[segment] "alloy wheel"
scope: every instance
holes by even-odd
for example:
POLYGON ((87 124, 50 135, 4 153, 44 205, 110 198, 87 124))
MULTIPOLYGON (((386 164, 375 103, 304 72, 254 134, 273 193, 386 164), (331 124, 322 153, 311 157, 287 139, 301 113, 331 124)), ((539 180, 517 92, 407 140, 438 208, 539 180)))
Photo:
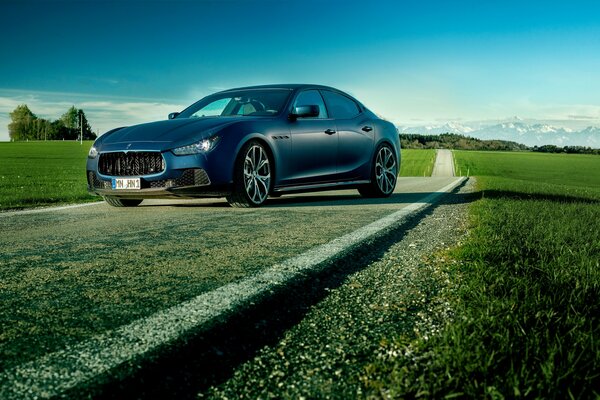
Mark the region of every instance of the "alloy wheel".
POLYGON ((262 146, 255 144, 250 147, 246 154, 244 162, 244 187, 249 198, 253 203, 258 204, 264 202, 269 192, 271 175, 270 174, 271 170, 268 156, 262 146))
POLYGON ((383 146, 379 151, 376 158, 375 169, 375 175, 378 186, 382 193, 386 195, 391 193, 394 189, 397 177, 397 165, 393 154, 389 147, 383 146))

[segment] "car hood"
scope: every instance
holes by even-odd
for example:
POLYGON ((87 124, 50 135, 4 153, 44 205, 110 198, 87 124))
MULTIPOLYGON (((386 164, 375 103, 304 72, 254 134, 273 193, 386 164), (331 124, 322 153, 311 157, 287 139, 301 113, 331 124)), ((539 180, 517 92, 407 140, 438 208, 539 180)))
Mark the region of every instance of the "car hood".
POLYGON ((251 118, 245 117, 204 117, 202 118, 187 118, 159 121, 132 126, 119 129, 102 139, 102 145, 111 145, 125 143, 129 144, 139 142, 150 143, 154 142, 163 143, 178 143, 187 139, 191 142, 198 140, 230 124, 242 121, 246 121, 251 118))

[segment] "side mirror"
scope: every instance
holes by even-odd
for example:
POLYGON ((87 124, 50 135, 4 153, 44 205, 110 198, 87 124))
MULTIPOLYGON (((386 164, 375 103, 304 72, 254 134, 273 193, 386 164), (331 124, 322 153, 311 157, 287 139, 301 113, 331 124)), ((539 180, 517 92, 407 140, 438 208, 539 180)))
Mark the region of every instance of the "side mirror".
POLYGON ((177 112, 173 112, 169 114, 168 113, 168 118, 169 120, 174 119, 181 113, 177 112))
POLYGON ((294 120, 298 118, 314 117, 318 117, 320 113, 320 109, 318 105, 303 105, 294 107, 292 114, 289 116, 294 120))

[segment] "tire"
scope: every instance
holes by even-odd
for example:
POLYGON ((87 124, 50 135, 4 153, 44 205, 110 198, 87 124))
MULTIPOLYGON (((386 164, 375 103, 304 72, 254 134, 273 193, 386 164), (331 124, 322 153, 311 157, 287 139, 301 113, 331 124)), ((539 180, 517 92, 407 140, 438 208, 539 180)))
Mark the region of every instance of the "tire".
POLYGON ((245 208, 261 206, 266 200, 271 190, 271 183, 272 159, 266 147, 258 141, 252 140, 243 146, 236 160, 233 177, 233 189, 231 194, 225 198, 232 207, 245 208))
POLYGON ((143 200, 141 199, 125 199, 107 196, 105 196, 104 199, 108 204, 114 207, 135 207, 139 205, 143 200))
POLYGON ((398 172, 398 164, 391 146, 385 143, 379 146, 373 159, 371 178, 371 182, 358 189, 360 194, 365 197, 374 198, 380 198, 389 197, 393 192, 396 185, 398 172))

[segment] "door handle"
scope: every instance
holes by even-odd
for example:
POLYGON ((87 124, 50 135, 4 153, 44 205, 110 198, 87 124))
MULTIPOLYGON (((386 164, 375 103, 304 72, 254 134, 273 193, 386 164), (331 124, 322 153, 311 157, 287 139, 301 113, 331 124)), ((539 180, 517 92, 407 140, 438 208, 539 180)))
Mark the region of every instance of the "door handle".
POLYGON ((336 131, 332 129, 328 129, 323 132, 325 133, 327 133, 325 134, 331 135, 336 133, 336 131))
POLYGON ((362 129, 363 131, 368 132, 372 131, 374 129, 370 126, 364 126, 362 129))

